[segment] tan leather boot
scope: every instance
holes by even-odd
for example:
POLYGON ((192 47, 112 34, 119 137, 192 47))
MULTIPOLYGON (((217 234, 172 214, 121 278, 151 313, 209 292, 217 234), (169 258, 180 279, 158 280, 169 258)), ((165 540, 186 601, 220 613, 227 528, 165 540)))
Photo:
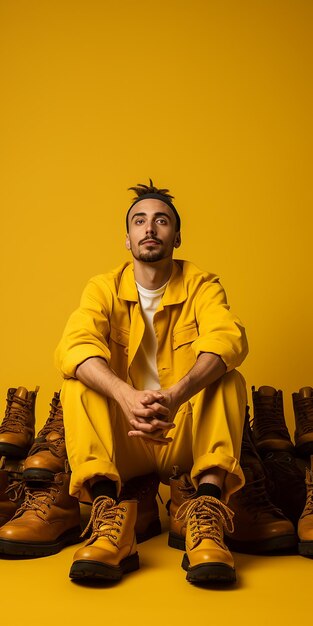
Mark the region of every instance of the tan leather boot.
POLYGON ((84 532, 87 533, 90 526, 92 526, 92 533, 85 546, 79 549, 75 554, 69 577, 74 580, 91 579, 99 579, 116 581, 121 579, 123 574, 139 569, 139 560, 136 543, 135 528, 137 513, 137 501, 122 501, 118 503, 106 496, 98 496, 93 503, 90 520, 84 532))
POLYGON ((159 479, 156 473, 149 474, 133 478, 126 482, 122 489, 120 496, 120 500, 137 500, 138 504, 137 511, 137 516, 135 528, 137 543, 141 543, 161 533, 162 532, 158 506, 156 498, 159 486, 159 479))
POLYGON ((190 476, 186 473, 179 475, 177 468, 174 468, 174 473, 170 478, 170 500, 167 506, 170 518, 168 545, 176 549, 185 550, 185 541, 187 522, 186 516, 181 516, 178 520, 177 515, 177 511, 185 501, 195 497, 196 492, 190 480, 190 476))
POLYGON ((186 540, 186 552, 181 565, 187 572, 186 577, 188 581, 196 583, 232 583, 236 581, 236 576, 233 558, 223 540, 223 529, 225 528, 232 532, 232 521, 233 513, 226 505, 216 498, 209 496, 200 496, 192 500, 183 503, 177 513, 177 518, 187 517, 186 540))
POLYGON ((35 391, 28 391, 25 387, 9 388, 7 395, 7 403, 5 415, 0 430, 0 456, 22 459, 26 457, 31 446, 34 440, 35 428, 35 403, 39 387, 36 387, 35 391))
POLYGON ((294 447, 289 434, 284 417, 283 400, 282 391, 269 386, 262 386, 257 390, 252 386, 252 395, 254 411, 252 426, 254 443, 259 451, 276 449, 283 450, 293 450, 294 447))
POLYGON ((24 476, 25 480, 29 481, 40 480, 38 481, 52 480, 55 473, 65 472, 65 464, 67 457, 64 434, 63 413, 59 392, 55 392, 50 405, 51 409, 47 420, 44 426, 37 435, 25 461, 24 468, 24 476))
POLYGON ((0 461, 0 526, 1 526, 8 522, 13 516, 18 508, 21 504, 24 497, 24 483, 22 473, 22 468, 19 468, 17 462, 15 463, 16 467, 12 467, 12 461, 9 468, 5 463, 5 457, 2 457, 0 461))
POLYGON ((313 454, 313 387, 304 387, 299 390, 299 393, 293 393, 292 396, 296 427, 295 434, 295 443, 296 451, 300 456, 305 457, 313 454))
POLYGON ((38 557, 58 553, 63 547, 79 542, 81 533, 79 504, 77 499, 69 495, 69 487, 70 473, 59 473, 54 476, 54 481, 34 487, 25 486, 25 500, 10 521, 0 528, 0 555, 34 556, 38 557))
POLYGON ((298 546, 299 554, 312 557, 313 555, 313 455, 310 456, 310 469, 307 468, 305 481, 306 485, 307 495, 305 507, 298 523, 298 530, 299 542, 298 546))

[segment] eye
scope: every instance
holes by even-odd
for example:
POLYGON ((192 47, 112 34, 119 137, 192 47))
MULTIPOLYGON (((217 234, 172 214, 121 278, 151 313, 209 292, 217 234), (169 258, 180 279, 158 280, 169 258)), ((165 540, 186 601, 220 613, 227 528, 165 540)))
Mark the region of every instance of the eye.
POLYGON ((166 225, 168 223, 166 219, 164 218, 159 218, 155 221, 158 223, 163 224, 161 225, 166 225))
POLYGON ((143 218, 138 218, 135 220, 135 224, 139 225, 143 223, 144 222, 143 218))

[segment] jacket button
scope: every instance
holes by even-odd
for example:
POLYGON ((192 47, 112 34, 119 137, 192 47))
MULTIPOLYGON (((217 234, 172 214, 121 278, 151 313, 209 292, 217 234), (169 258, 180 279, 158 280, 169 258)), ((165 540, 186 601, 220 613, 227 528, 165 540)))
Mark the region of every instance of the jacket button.
POLYGON ((125 347, 124 351, 125 355, 128 355, 129 349, 128 351, 128 347, 125 347))

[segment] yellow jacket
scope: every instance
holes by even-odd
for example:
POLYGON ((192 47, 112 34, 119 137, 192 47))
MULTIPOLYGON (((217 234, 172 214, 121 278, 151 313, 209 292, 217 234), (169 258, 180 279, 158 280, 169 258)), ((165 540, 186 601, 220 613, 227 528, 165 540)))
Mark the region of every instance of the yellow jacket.
MULTIPOLYGON (((154 316, 154 327, 158 342, 157 364, 161 388, 167 388, 179 380, 192 368, 200 352, 211 352, 220 356, 229 371, 240 365, 248 352, 248 348, 244 329, 239 319, 230 312, 225 293, 216 275, 201 271, 189 261, 174 260, 173 271, 160 304, 154 316)), ((78 365, 90 357, 103 357, 119 377, 130 383, 132 379, 132 368, 136 366, 135 355, 143 337, 145 325, 140 310, 132 263, 125 263, 112 272, 96 276, 89 281, 82 295, 80 306, 70 317, 61 340, 56 351, 56 363, 65 378, 75 378, 75 372, 78 365)))

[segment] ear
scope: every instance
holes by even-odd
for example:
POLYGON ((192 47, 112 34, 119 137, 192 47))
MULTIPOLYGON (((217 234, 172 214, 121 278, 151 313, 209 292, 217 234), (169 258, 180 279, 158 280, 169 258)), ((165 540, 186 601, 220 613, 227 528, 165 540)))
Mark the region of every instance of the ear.
POLYGON ((181 243, 181 235, 179 231, 176 235, 174 243, 174 247, 176 248, 180 247, 181 243))
POLYGON ((129 237, 128 233, 126 236, 125 246, 126 245, 127 250, 130 250, 131 248, 129 237))

